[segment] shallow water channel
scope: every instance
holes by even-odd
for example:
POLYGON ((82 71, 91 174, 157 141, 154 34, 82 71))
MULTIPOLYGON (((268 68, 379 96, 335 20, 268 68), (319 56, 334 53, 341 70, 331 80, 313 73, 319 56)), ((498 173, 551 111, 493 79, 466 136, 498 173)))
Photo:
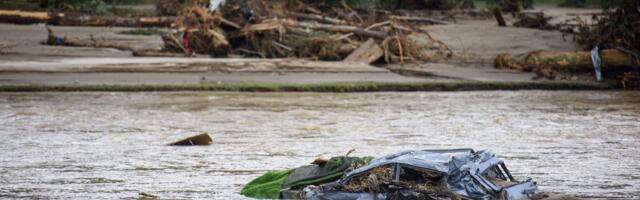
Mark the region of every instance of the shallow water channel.
POLYGON ((103 199, 136 198, 138 192, 148 192, 166 198, 241 198, 238 193, 244 183, 270 169, 283 169, 309 163, 317 155, 341 155, 352 149, 356 149, 352 156, 382 155, 408 149, 461 148, 492 149, 504 158, 516 177, 532 176, 544 191, 594 198, 640 198, 640 92, 499 91, 484 92, 368 93, 334 94, 330 93, 236 93, 202 92, 88 93, 0 93, 0 198, 103 199), (214 145, 202 147, 172 147, 165 144, 202 132, 209 132, 214 139, 214 145))

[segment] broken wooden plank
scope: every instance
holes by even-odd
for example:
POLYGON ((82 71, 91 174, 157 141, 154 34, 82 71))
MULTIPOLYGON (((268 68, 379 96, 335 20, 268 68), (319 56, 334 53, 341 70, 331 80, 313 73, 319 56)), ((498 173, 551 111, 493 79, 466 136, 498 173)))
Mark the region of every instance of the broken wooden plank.
POLYGON ((359 63, 365 63, 370 64, 381 58, 384 54, 384 50, 376 43, 374 39, 369 39, 342 61, 346 62, 359 63))
POLYGON ((170 144, 168 145, 177 146, 185 146, 204 145, 208 145, 212 144, 212 139, 209 135, 208 133, 203 133, 198 135, 187 138, 184 139, 170 144))

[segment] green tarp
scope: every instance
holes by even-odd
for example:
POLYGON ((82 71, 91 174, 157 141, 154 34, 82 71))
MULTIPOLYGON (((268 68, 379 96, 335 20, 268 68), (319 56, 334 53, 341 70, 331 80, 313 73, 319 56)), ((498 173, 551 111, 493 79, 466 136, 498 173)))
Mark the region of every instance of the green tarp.
POLYGON ((301 189, 308 185, 317 185, 338 180, 339 178, 343 176, 344 172, 352 166, 358 163, 366 163, 372 159, 371 157, 363 157, 365 158, 340 156, 331 158, 327 163, 321 166, 315 165, 310 165, 288 170, 274 171, 270 171, 246 184, 244 188, 241 190, 241 194, 249 197, 261 199, 278 199, 280 196, 280 192, 284 189, 301 189))

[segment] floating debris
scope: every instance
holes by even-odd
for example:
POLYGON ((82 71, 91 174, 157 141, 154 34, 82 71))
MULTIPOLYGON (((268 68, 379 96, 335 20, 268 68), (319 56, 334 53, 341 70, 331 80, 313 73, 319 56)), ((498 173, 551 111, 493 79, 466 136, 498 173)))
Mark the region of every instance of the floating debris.
POLYGON ((184 139, 170 144, 168 145, 179 146, 185 146, 204 145, 208 145, 212 144, 212 139, 209 135, 208 133, 204 133, 184 139))
POLYGON ((159 199, 158 196, 151 194, 143 192, 141 192, 137 195, 139 195, 137 199, 138 200, 155 200, 159 199))
POLYGON ((534 195, 538 189, 536 183, 529 178, 523 181, 517 181, 511 174, 502 160, 489 150, 477 151, 470 149, 453 149, 451 150, 424 150, 406 151, 381 157, 371 160, 365 158, 343 157, 335 157, 329 160, 327 164, 321 166, 315 165, 305 166, 289 170, 271 171, 253 180, 242 189, 241 194, 252 198, 309 199, 450 199, 454 200, 463 199, 501 199, 510 200, 523 199, 534 195))

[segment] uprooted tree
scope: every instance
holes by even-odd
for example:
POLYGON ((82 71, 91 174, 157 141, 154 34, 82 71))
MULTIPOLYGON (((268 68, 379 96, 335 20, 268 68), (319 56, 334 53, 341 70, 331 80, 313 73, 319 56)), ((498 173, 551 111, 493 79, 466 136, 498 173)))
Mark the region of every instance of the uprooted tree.
POLYGON ((515 56, 504 54, 497 57, 495 61, 495 66, 537 72, 540 76, 548 78, 557 78, 558 73, 572 74, 586 72, 592 72, 600 66, 604 77, 620 79, 625 87, 640 87, 640 1, 632 0, 613 0, 604 2, 603 7, 603 14, 595 24, 588 24, 578 18, 578 26, 574 29, 570 29, 570 33, 574 35, 577 42, 583 46, 585 52, 533 52, 527 55, 515 56), (594 63, 592 59, 593 56, 601 58, 601 63, 594 63), (596 53, 589 52, 596 47, 601 50, 596 53))

